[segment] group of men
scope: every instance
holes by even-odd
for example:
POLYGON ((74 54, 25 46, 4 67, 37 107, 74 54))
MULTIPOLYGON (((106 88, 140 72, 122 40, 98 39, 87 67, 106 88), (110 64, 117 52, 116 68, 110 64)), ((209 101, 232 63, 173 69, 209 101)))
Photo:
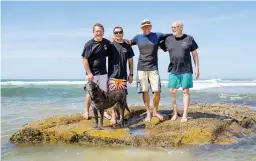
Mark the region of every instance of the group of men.
MULTIPOLYGON (((173 111, 172 120, 176 120, 178 118, 176 98, 177 89, 181 87, 183 90, 183 96, 184 110, 181 122, 186 122, 190 97, 189 89, 193 87, 193 71, 190 53, 191 53, 195 64, 195 78, 199 79, 199 60, 197 52, 198 46, 193 37, 183 33, 183 23, 179 21, 175 21, 172 25, 172 34, 165 34, 157 32, 151 32, 152 26, 151 22, 147 19, 146 19, 141 22, 142 34, 138 34, 131 40, 123 40, 124 32, 122 27, 118 26, 113 29, 114 38, 112 42, 104 38, 104 27, 98 23, 93 26, 93 30, 94 38, 88 41, 85 45, 82 55, 83 65, 86 71, 87 81, 93 81, 97 83, 101 89, 105 91, 120 90, 127 92, 127 82, 132 84, 134 75, 133 70, 133 60, 134 52, 130 45, 137 45, 139 50, 139 55, 136 79, 138 93, 143 93, 143 99, 147 115, 145 119, 146 122, 150 122, 151 118, 149 90, 150 86, 153 93, 153 115, 163 121, 164 117, 158 112, 158 108, 160 100, 161 84, 158 68, 158 53, 159 47, 163 50, 169 52, 170 62, 168 69, 169 74, 168 87, 170 90, 172 98, 173 111), (106 57, 108 57, 108 71, 106 68, 106 57), (127 71, 127 61, 129 65, 129 74, 127 71)), ((89 114, 89 110, 91 103, 90 98, 87 94, 86 99, 84 118, 88 120, 89 114)), ((113 108, 111 116, 105 111, 104 116, 110 120, 112 124, 116 124, 116 115, 113 108)))

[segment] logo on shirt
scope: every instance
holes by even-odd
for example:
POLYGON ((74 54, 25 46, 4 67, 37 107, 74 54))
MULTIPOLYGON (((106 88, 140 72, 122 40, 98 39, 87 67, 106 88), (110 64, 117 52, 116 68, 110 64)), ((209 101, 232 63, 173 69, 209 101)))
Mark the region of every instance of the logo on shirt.
POLYGON ((107 45, 104 45, 104 49, 107 50, 107 45))
POLYGON ((187 45, 187 42, 182 42, 181 46, 184 47, 188 46, 187 45))
POLYGON ((124 48, 121 50, 125 53, 128 51, 126 50, 128 49, 124 48))

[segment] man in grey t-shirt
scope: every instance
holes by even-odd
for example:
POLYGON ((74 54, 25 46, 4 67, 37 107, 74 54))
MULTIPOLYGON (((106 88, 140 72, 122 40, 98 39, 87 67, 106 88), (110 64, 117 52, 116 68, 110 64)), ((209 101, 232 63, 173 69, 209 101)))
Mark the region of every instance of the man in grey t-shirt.
POLYGON ((137 92, 139 93, 143 93, 143 100, 147 111, 147 115, 145 119, 146 122, 150 122, 151 118, 150 107, 150 100, 149 93, 148 91, 150 87, 153 93, 153 116, 157 117, 161 120, 164 120, 163 116, 158 113, 158 107, 160 99, 161 86, 160 77, 158 70, 158 46, 160 41, 165 37, 163 33, 155 32, 151 32, 152 26, 150 21, 146 19, 141 22, 141 28, 143 32, 144 33, 136 35, 131 41, 131 44, 134 45, 136 44, 138 46, 140 54, 139 57, 137 69, 137 92))
POLYGON ((193 58, 195 65, 195 76, 197 80, 199 77, 199 60, 197 52, 198 45, 195 41, 192 36, 182 33, 183 29, 183 22, 177 21, 172 24, 172 29, 173 35, 166 38, 165 43, 166 49, 169 53, 170 59, 170 63, 168 68, 169 76, 169 80, 168 87, 170 88, 171 96, 172 96, 173 114, 172 120, 176 120, 178 117, 176 101, 176 94, 178 88, 182 87, 183 91, 183 97, 184 109, 183 116, 181 122, 187 122, 187 112, 190 100, 190 93, 189 88, 193 88, 193 71, 190 53, 192 53, 193 58))

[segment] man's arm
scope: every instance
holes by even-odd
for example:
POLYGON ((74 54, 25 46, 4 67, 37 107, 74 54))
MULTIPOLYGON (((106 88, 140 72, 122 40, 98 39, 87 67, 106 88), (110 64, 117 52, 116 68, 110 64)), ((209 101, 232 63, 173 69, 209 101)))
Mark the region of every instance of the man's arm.
POLYGON ((89 41, 87 44, 86 42, 82 55, 82 61, 84 68, 87 73, 87 79, 88 81, 92 81, 93 79, 93 74, 92 74, 90 69, 88 60, 92 53, 91 51, 91 47, 89 41))
POLYGON ((165 53, 167 50, 165 43, 166 38, 172 35, 173 34, 168 34, 158 33, 158 38, 159 36, 158 41, 158 47, 161 48, 165 53))
POLYGON ((126 40, 125 38, 125 42, 126 42, 132 46, 132 45, 136 45, 137 43, 136 44, 138 36, 137 34, 132 40, 126 40))
POLYGON ((199 70, 199 59, 198 55, 197 50, 193 50, 195 51, 192 51, 192 54, 195 66, 195 75, 196 79, 198 79, 200 75, 199 70))
POLYGON ((87 79, 88 81, 92 81, 93 79, 93 74, 92 74, 89 66, 88 59, 83 57, 82 60, 84 68, 87 74, 87 79))
POLYGON ((128 60, 129 68, 129 74, 133 74, 133 58, 129 58, 128 60))
POLYGON ((87 73, 87 74, 91 74, 91 71, 89 66, 88 59, 86 58, 82 58, 84 68, 87 73))
POLYGON ((165 41, 166 38, 172 35, 173 34, 164 34, 163 33, 159 34, 159 36, 158 43, 162 41, 165 41))
POLYGON ((128 80, 130 84, 133 82, 133 75, 132 77, 133 73, 133 58, 129 58, 128 60, 129 68, 129 75, 128 80), (131 76, 131 74, 132 74, 132 75, 131 76))
POLYGON ((130 45, 136 45, 137 44, 136 41, 132 40, 130 40, 130 45))

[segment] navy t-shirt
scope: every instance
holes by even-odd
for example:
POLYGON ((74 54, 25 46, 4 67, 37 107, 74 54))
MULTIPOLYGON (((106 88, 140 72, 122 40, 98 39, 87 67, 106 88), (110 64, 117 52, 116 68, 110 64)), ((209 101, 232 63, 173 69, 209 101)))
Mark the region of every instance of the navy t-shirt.
POLYGON ((158 70, 158 45, 161 39, 163 38, 164 34, 162 33, 157 33, 151 32, 149 35, 141 34, 136 35, 132 40, 132 45, 133 45, 137 44, 139 49, 140 54, 139 57, 137 69, 141 71, 147 71, 158 70))
POLYGON ((99 42, 94 40, 94 39, 89 40, 85 45, 84 48, 82 55, 83 57, 88 59, 89 66, 91 71, 93 75, 102 75, 107 74, 106 66, 106 62, 107 50, 108 46, 111 42, 108 40, 103 38, 103 40, 99 42))
POLYGON ((174 73, 174 74, 193 73, 193 70, 192 65, 190 52, 191 52, 197 49, 199 47, 193 38, 194 37, 184 34, 183 35, 183 36, 179 38, 174 38, 176 37, 172 35, 166 38, 165 43, 166 48, 169 53, 170 59, 170 63, 168 67, 168 72, 174 73))
POLYGON ((114 41, 108 47, 108 74, 109 78, 123 79, 127 79, 127 63, 128 59, 133 57, 134 55, 134 53, 131 47, 131 46, 124 42, 125 43, 118 43, 114 41))

